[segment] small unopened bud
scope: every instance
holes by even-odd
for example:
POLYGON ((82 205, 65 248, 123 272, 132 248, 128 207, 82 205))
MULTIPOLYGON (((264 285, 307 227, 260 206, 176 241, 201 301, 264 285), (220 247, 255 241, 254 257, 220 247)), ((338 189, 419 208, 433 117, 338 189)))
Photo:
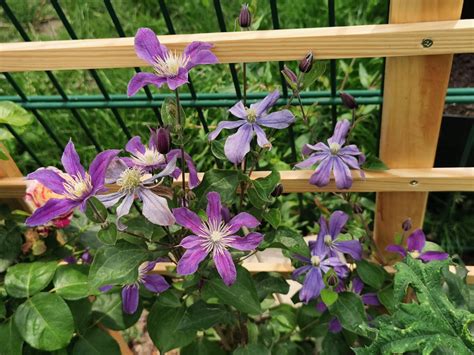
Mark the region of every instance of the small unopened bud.
POLYGON ((358 106, 358 105, 354 97, 351 95, 347 93, 343 92, 341 92, 340 95, 342 102, 346 107, 352 110, 352 109, 356 109, 358 106))
POLYGON ((357 214, 361 214, 363 213, 363 209, 361 205, 357 203, 356 202, 353 206, 353 212, 357 214))
POLYGON ((331 273, 329 277, 327 278, 327 282, 328 286, 334 286, 338 285, 339 281, 339 280, 336 274, 335 273, 331 273))
POLYGON ((312 52, 311 51, 300 61, 299 66, 299 70, 304 73, 308 73, 312 68, 313 62, 314 57, 312 52))
POLYGON ((407 232, 408 231, 412 228, 412 223, 411 218, 406 219, 402 224, 402 227, 403 231, 407 232))
POLYGON ((294 72, 285 65, 284 64, 284 68, 281 72, 284 77, 287 84, 293 90, 297 88, 298 81, 297 76, 294 72))
POLYGON ((93 260, 93 258, 89 251, 90 250, 86 250, 81 256, 83 263, 87 264, 91 264, 93 260))
POLYGON ((283 186, 280 184, 278 184, 272 192, 271 195, 274 197, 279 197, 283 192, 283 186))
POLYGON ((162 154, 166 154, 170 151, 171 147, 171 138, 169 130, 166 128, 159 128, 156 132, 156 145, 158 152, 162 154))
POLYGON ((251 26, 252 18, 249 8, 248 4, 243 4, 239 15, 239 24, 241 28, 248 28, 251 26))

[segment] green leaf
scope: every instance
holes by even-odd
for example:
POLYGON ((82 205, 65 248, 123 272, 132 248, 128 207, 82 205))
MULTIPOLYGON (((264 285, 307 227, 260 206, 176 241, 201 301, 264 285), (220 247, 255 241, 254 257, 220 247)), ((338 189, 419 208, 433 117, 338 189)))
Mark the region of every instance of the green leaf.
POLYGON ((249 199, 252 205, 257 208, 261 209, 265 206, 274 202, 274 197, 271 196, 271 194, 274 190, 276 186, 280 181, 280 175, 278 171, 272 171, 271 174, 263 178, 259 178, 251 181, 251 186, 247 192, 249 199))
POLYGON ((162 293, 158 296, 160 303, 164 306, 175 308, 179 308, 182 305, 178 294, 176 290, 172 289, 168 289, 168 290, 162 293))
POLYGON ((95 292, 101 286, 112 284, 124 284, 133 283, 138 278, 138 266, 147 259, 148 252, 140 247, 122 242, 112 246, 104 246, 98 249, 90 269, 89 276, 89 285, 91 292, 95 292))
POLYGON ((210 142, 211 147, 211 151, 212 153, 217 159, 227 161, 227 158, 224 151, 224 142, 226 141, 218 140, 214 140, 210 142))
POLYGON ((323 75, 326 69, 326 62, 320 61, 318 60, 313 62, 313 65, 311 71, 307 73, 304 73, 302 83, 302 89, 304 89, 308 88, 317 80, 323 75))
POLYGON ((77 265, 63 265, 58 268, 54 277, 53 282, 55 287, 56 293, 65 299, 70 300, 77 300, 88 296, 88 275, 89 265, 77 265))
POLYGON ((159 299, 158 299, 153 306, 149 314, 147 322, 148 331, 151 339, 160 352, 164 353, 170 350, 186 346, 194 340, 195 332, 194 330, 177 330, 186 312, 186 308, 184 306, 172 308, 162 304, 159 299))
POLYGON ((274 228, 278 228, 281 222, 281 213, 280 209, 270 209, 267 211, 262 213, 262 217, 274 228))
POLYGON ((289 305, 285 304, 281 304, 274 308, 270 309, 271 322, 273 323, 275 329, 280 332, 283 333, 289 332, 296 328, 297 323, 296 310, 295 308, 289 305))
POLYGON ((84 298, 76 301, 68 301, 67 303, 72 314, 75 328, 78 333, 84 333, 88 327, 91 319, 92 311, 92 303, 88 298, 84 298))
POLYGON ((177 329, 182 331, 193 330, 205 330, 214 326, 217 324, 228 322, 230 316, 224 306, 216 304, 208 304, 200 300, 189 307, 186 311, 177 328, 177 329))
POLYGON ((29 297, 43 290, 52 280, 57 267, 57 263, 53 261, 54 262, 43 262, 23 263, 17 264, 9 268, 8 269, 5 278, 5 286, 8 294, 13 297, 20 298, 29 297))
MULTIPOLYGON (((167 97, 163 102, 161 109, 161 115, 164 125, 170 129, 174 134, 180 130, 180 126, 178 120, 178 110, 176 100, 173 98, 167 97)), ((180 107, 180 114, 183 122, 185 122, 185 113, 181 105, 180 107)))
POLYGON ((97 223, 102 223, 106 221, 108 214, 107 210, 103 204, 97 199, 97 198, 93 197, 88 199, 85 214, 90 221, 97 223))
POLYGON ((7 154, 6 155, 6 151, 4 151, 4 148, 0 147, 0 160, 8 160, 9 158, 7 154))
POLYGON ((367 261, 363 259, 356 262, 357 267, 356 269, 359 276, 364 283, 376 289, 381 289, 383 285, 386 278, 387 273, 381 266, 367 261))
POLYGON ((117 240, 117 229, 115 224, 111 223, 107 223, 106 227, 105 225, 101 230, 100 229, 97 235, 98 239, 103 243, 107 245, 115 245, 115 244, 117 240))
POLYGON ((248 345, 238 347, 233 353, 233 355, 269 355, 271 354, 270 350, 263 345, 261 344, 246 344, 248 345))
POLYGON ((21 250, 22 240, 21 233, 15 228, 4 228, 0 227, 0 273, 3 273, 15 260, 18 256, 21 250))
POLYGON ((469 289, 465 281, 461 277, 456 274, 451 272, 447 266, 442 269, 442 273, 448 287, 448 296, 451 302, 455 304, 457 308, 463 308, 468 309, 470 301, 470 296, 469 289))
POLYGON ((109 292, 98 295, 92 306, 92 315, 96 322, 102 324, 109 329, 118 330, 124 330, 135 324, 139 319, 142 312, 142 308, 140 304, 137 311, 131 315, 123 312, 122 299, 121 294, 117 292, 109 292))
POLYGON ((309 256, 309 249, 302 235, 297 231, 287 227, 281 227, 276 230, 271 231, 265 235, 265 240, 269 245, 264 247, 272 247, 281 248, 289 251, 290 253, 297 254, 304 256, 309 256))
POLYGON ((8 124, 14 126, 22 126, 29 125, 33 121, 30 113, 19 105, 13 102, 9 101, 0 102, 0 123, 4 124, 8 124))
POLYGON ((14 323, 13 318, 10 318, 7 323, 0 324, 0 355, 21 355, 23 346, 23 340, 14 323))
POLYGON ((235 192, 239 183, 239 176, 237 172, 233 170, 211 170, 206 172, 202 181, 198 187, 193 190, 196 195, 196 204, 198 208, 205 208, 207 204, 207 193, 213 191, 220 193, 222 203, 227 204, 231 203, 235 196, 235 192))
POLYGON ((269 295, 274 293, 285 294, 289 293, 289 285, 287 281, 279 274, 275 273, 259 273, 254 276, 254 280, 259 300, 261 301, 269 295))
POLYGON ((395 312, 397 305, 397 303, 394 298, 393 291, 393 286, 392 284, 377 292, 377 296, 382 305, 391 313, 395 312))
POLYGON ((17 328, 25 341, 33 347, 37 349, 48 351, 52 351, 61 349, 68 345, 73 335, 74 327, 72 315, 66 303, 58 295, 49 293, 39 293, 20 305, 14 315, 14 321, 17 328))
POLYGON ((200 337, 190 344, 180 350, 180 355, 223 355, 227 354, 220 346, 217 341, 209 341, 204 337, 200 337))
POLYGON ((232 286, 226 286, 219 276, 214 277, 205 284, 203 292, 218 298, 223 303, 233 306, 242 312, 250 314, 260 314, 261 310, 260 304, 255 286, 255 285, 249 272, 245 269, 239 266, 237 268, 237 278, 235 282, 232 286))
POLYGON ((344 328, 358 334, 364 335, 366 333, 359 327, 367 322, 367 320, 363 304, 360 297, 351 292, 340 292, 337 301, 329 307, 330 313, 338 318, 344 328))
POLYGON ((379 171, 382 170, 388 170, 389 168, 386 164, 377 157, 371 154, 367 154, 366 159, 362 167, 365 170, 379 171))
POLYGON ((338 293, 332 290, 324 288, 321 292, 321 296, 322 300, 327 307, 329 307, 337 301, 338 297, 338 293))
POLYGON ((73 355, 92 355, 94 354, 101 355, 105 354, 110 355, 119 355, 121 354, 119 345, 117 343, 108 333, 96 327, 91 329, 84 334, 79 336, 79 340, 75 344, 73 350, 73 355))

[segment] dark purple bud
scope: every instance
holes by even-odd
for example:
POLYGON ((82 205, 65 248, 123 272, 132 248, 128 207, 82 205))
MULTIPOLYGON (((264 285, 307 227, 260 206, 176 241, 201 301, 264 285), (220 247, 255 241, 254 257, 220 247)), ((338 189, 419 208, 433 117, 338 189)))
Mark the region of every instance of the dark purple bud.
POLYGON ((68 256, 63 259, 67 264, 76 264, 77 262, 76 258, 72 255, 68 256))
POLYGON ((343 104, 348 108, 352 110, 352 109, 356 109, 358 106, 358 105, 354 97, 351 95, 344 92, 342 92, 339 94, 343 104))
POLYGON ((313 62, 314 57, 312 52, 311 51, 300 61, 299 66, 299 70, 304 73, 308 73, 312 68, 313 62))
POLYGON ((163 154, 167 154, 171 149, 171 136, 169 130, 166 128, 159 128, 156 133, 157 149, 159 153, 163 154))
POLYGON ((91 264, 93 260, 93 258, 89 251, 87 249, 81 256, 83 263, 87 264, 91 264))
POLYGON ((280 184, 278 184, 275 188, 271 194, 274 197, 279 197, 283 192, 283 186, 280 184))
POLYGON ((285 79, 287 84, 290 88, 295 89, 297 86, 298 78, 297 80, 297 75, 290 69, 285 65, 284 64, 284 68, 281 72, 285 79))
POLYGON ((403 231, 407 232, 408 231, 412 228, 412 223, 411 218, 406 219, 402 224, 402 227, 403 231))
POLYGON ((252 18, 249 8, 248 4, 243 4, 239 15, 239 24, 241 28, 248 28, 251 26, 252 18))
POLYGON ((361 205, 357 203, 356 202, 353 206, 353 212, 357 214, 361 214, 363 213, 363 209, 361 205))
POLYGON ((339 284, 339 280, 336 274, 337 273, 332 273, 328 276, 327 281, 328 286, 333 286, 333 287, 338 285, 339 284))

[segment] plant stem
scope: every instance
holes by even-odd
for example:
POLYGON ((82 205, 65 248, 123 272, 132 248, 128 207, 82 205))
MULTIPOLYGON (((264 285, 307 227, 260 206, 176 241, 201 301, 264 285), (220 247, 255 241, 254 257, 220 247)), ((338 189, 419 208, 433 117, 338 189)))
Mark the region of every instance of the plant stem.
POLYGON ((185 127, 184 117, 181 117, 181 111, 180 98, 179 93, 177 88, 175 91, 176 98, 177 116, 178 122, 181 128, 180 131, 180 136, 181 134, 180 141, 181 159, 182 181, 182 192, 183 194, 182 199, 182 203, 183 207, 186 207, 186 192, 185 169, 186 166, 185 161, 185 156, 183 140, 184 138, 184 125, 185 127))
POLYGON ((246 72, 246 63, 242 63, 243 71, 243 103, 245 107, 246 105, 247 93, 247 89, 246 72))

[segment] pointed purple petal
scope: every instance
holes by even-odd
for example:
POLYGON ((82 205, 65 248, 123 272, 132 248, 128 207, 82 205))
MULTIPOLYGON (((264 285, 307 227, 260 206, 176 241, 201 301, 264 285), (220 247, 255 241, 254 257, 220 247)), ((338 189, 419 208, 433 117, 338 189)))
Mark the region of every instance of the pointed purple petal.
POLYGON ((312 267, 311 265, 305 265, 296 269, 292 272, 292 278, 293 280, 297 280, 299 276, 309 271, 312 267))
POLYGON ((215 130, 209 133, 208 138, 211 141, 217 138, 217 137, 223 129, 232 129, 237 128, 241 126, 247 122, 243 120, 239 120, 237 121, 220 121, 217 126, 215 130))
POLYGON ((116 204, 122 198, 127 194, 124 192, 119 192, 121 191, 113 193, 102 195, 98 195, 97 198, 106 208, 108 208, 116 204))
POLYGON ((325 152, 330 153, 330 151, 329 147, 325 144, 321 142, 320 142, 315 145, 305 144, 302 149, 302 154, 305 155, 309 155, 316 151, 317 152, 325 152))
POLYGON ((280 91, 276 90, 266 96, 263 100, 251 105, 250 107, 256 111, 256 114, 258 118, 277 102, 280 96, 279 92, 280 91))
POLYGON ((167 200, 162 197, 157 195, 151 191, 147 189, 141 189, 137 192, 139 197, 143 203, 143 216, 153 223, 158 225, 165 226, 169 226, 175 224, 175 219, 171 211, 168 206, 167 200))
POLYGON ((187 249, 179 261, 177 265, 177 273, 181 275, 189 275, 194 273, 198 268, 200 263, 205 259, 208 254, 206 250, 200 247, 195 247, 197 248, 187 249))
MULTIPOLYGON (((110 163, 107 169, 106 168, 105 181, 106 184, 110 184, 114 183, 118 180, 120 176, 129 166, 128 167, 126 158, 114 158, 110 163)), ((131 161, 131 159, 128 159, 129 160, 131 161)))
POLYGON ((209 50, 214 46, 210 43, 196 41, 191 43, 186 47, 184 51, 184 55, 188 56, 190 59, 187 66, 188 70, 197 65, 204 64, 211 64, 218 63, 218 58, 209 50))
POLYGON ((122 295, 123 311, 128 314, 134 314, 136 311, 138 307, 139 297, 139 289, 138 285, 134 284, 130 284, 123 287, 122 291, 122 295))
POLYGON ((158 274, 147 274, 142 277, 142 282, 145 287, 146 288, 150 291, 152 292, 159 293, 163 292, 169 288, 170 286, 167 282, 164 277, 158 274))
POLYGON ((321 302, 317 302, 316 306, 316 310, 321 313, 324 313, 327 309, 327 307, 324 302, 320 301, 321 302))
POLYGON ((321 291, 325 286, 323 281, 322 274, 320 269, 312 266, 306 277, 304 281, 302 289, 300 290, 299 297, 302 302, 307 303, 311 300, 319 296, 321 291))
POLYGON ((428 252, 423 252, 418 258, 422 260, 423 262, 427 262, 435 260, 445 260, 450 256, 447 253, 438 251, 426 251, 428 252))
POLYGON ((187 83, 188 83, 188 70, 184 68, 179 68, 178 74, 176 76, 167 78, 167 83, 170 90, 175 90, 179 87, 187 83))
POLYGON ((190 230, 196 234, 202 234, 202 224, 201 220, 197 214, 190 210, 186 208, 174 208, 173 213, 176 220, 176 223, 190 230))
POLYGON ((228 224, 229 229, 229 233, 232 234, 236 232, 244 226, 248 228, 254 228, 261 224, 260 223, 256 218, 248 213, 244 212, 241 212, 230 220, 228 224))
POLYGON ((417 229, 412 233, 409 235, 407 242, 407 247, 408 251, 416 251, 421 252, 425 246, 426 240, 426 238, 424 233, 421 229, 417 229))
POLYGON ((362 298, 363 303, 366 305, 379 306, 380 304, 380 302, 376 293, 366 293, 361 296, 362 298))
POLYGON ((106 285, 99 287, 99 291, 104 292, 104 293, 110 291, 113 287, 113 285, 106 285))
POLYGON ((199 246, 201 245, 206 241, 202 238, 198 236, 194 235, 189 235, 181 240, 179 246, 183 247, 187 249, 191 249, 199 246))
POLYGON ((144 154, 146 150, 146 147, 142 144, 140 136, 133 136, 127 143, 125 147, 125 150, 130 153, 134 155, 138 155, 136 154, 139 153, 144 154))
POLYGON ((348 240, 346 241, 338 241, 334 242, 334 247, 339 251, 343 253, 351 255, 354 260, 361 260, 362 258, 362 247, 359 241, 357 240, 348 240))
POLYGON ((221 252, 215 253, 213 257, 217 270, 224 282, 227 286, 231 286, 235 282, 236 278, 236 269, 230 253, 225 249, 221 252))
POLYGON ((159 88, 166 82, 166 78, 157 76, 156 74, 143 72, 139 72, 134 75, 131 79, 128 84, 127 91, 127 95, 130 97, 136 94, 139 90, 145 86, 150 84, 155 86, 159 88))
POLYGON ((152 65, 155 63, 155 58, 158 57, 162 58, 168 52, 165 46, 161 45, 155 33, 151 29, 147 28, 139 28, 135 36, 134 43, 136 53, 138 57, 152 65))
POLYGON ((407 255, 405 248, 399 245, 388 245, 385 250, 391 252, 400 254, 402 257, 406 257, 406 253, 407 255))
POLYGON ((364 284, 362 280, 358 277, 354 277, 352 280, 352 286, 351 288, 354 293, 359 294, 361 293, 364 286, 364 284))
POLYGON ((221 201, 219 193, 215 192, 210 192, 207 194, 207 198, 208 202, 206 211, 207 213, 208 219, 209 221, 213 221, 218 225, 221 221, 222 220, 221 209, 222 208, 221 201))
POLYGON ((235 249, 245 251, 252 250, 256 248, 260 244, 263 239, 263 235, 259 233, 253 232, 243 237, 236 235, 226 237, 225 239, 228 244, 235 249))
POLYGON ((297 254, 293 254, 292 257, 295 259, 300 261, 304 263, 310 264, 311 262, 310 258, 297 254))
POLYGON ((80 158, 71 139, 69 141, 64 150, 61 160, 63 166, 65 170, 69 175, 78 176, 85 176, 85 171, 83 167, 80 162, 80 158))
POLYGON ((67 199, 50 199, 41 207, 34 211, 34 213, 25 221, 26 225, 31 227, 36 226, 43 225, 49 222, 55 218, 59 216, 70 212, 80 204, 80 201, 76 201, 67 199))
POLYGON ((52 168, 40 168, 32 173, 28 174, 27 179, 32 180, 36 180, 49 189, 58 194, 63 194, 65 190, 63 185, 66 181, 58 174, 59 170, 52 168))
POLYGON ((357 155, 355 156, 362 155, 362 154, 356 145, 353 144, 349 145, 348 145, 341 148, 338 153, 340 155, 346 156, 347 155, 357 155))
POLYGON ((338 333, 342 331, 342 325, 339 320, 335 317, 331 319, 328 325, 328 330, 332 333, 338 333))
POLYGON ((283 110, 274 112, 262 117, 258 118, 256 122, 257 124, 271 128, 282 129, 286 128, 295 121, 294 115, 288 110, 283 110))
POLYGON ((323 187, 329 184, 333 162, 333 161, 332 157, 327 156, 329 157, 324 158, 318 166, 314 173, 312 175, 309 181, 310 183, 319 187, 323 187))
POLYGON ((271 144, 268 140, 264 131, 258 125, 254 124, 253 127, 255 134, 256 132, 257 139, 257 143, 260 147, 265 148, 271 149, 272 145, 271 144))
POLYGON ((245 120, 247 117, 247 112, 244 105, 242 101, 240 101, 238 102, 228 110, 231 114, 243 120, 245 120))
POLYGON ((311 253, 312 255, 322 257, 328 253, 329 249, 329 247, 325 244, 324 240, 326 235, 328 235, 328 231, 327 222, 326 220, 322 215, 319 222, 320 228, 316 242, 310 243, 311 253))
POLYGON ((334 239, 340 234, 343 227, 344 227, 348 220, 349 216, 345 213, 341 211, 336 211, 330 216, 329 225, 329 233, 333 238, 334 239))
POLYGON ((125 195, 125 197, 117 208, 116 211, 117 216, 116 221, 117 228, 120 232, 124 230, 128 227, 122 223, 121 223, 120 219, 124 216, 128 215, 129 212, 134 200, 134 193, 130 193, 125 195))
POLYGON ((337 189, 349 189, 352 185, 352 175, 348 166, 343 162, 341 158, 337 157, 333 158, 333 162, 334 160, 333 171, 337 189))
POLYGON ((328 139, 328 143, 330 144, 332 143, 336 143, 342 146, 344 144, 346 136, 349 130, 351 125, 349 121, 345 119, 344 120, 338 121, 334 130, 334 132, 333 136, 328 139))
POLYGON ((325 158, 331 155, 329 154, 331 153, 323 152, 318 152, 320 153, 315 153, 310 156, 310 157, 295 165, 296 167, 301 169, 308 168, 318 163, 325 158))
POLYGON ((348 165, 348 167, 353 169, 355 170, 359 170, 360 168, 360 166, 358 160, 352 156, 346 155, 340 155, 339 153, 338 157, 342 160, 344 164, 348 165))
POLYGON ((194 189, 196 187, 200 184, 200 181, 198 177, 197 170, 192 159, 190 157, 185 159, 189 174, 189 179, 188 184, 190 189, 194 189))
POLYGON ((246 154, 250 151, 250 143, 253 137, 252 125, 248 124, 245 124, 240 127, 236 133, 228 137, 225 143, 224 150, 226 156, 232 163, 237 164, 241 162, 244 158, 246 154))
POLYGON ((120 152, 120 150, 107 150, 98 154, 94 159, 91 164, 89 168, 89 172, 91 179, 93 187, 93 194, 102 190, 104 186, 108 167, 111 163, 117 156, 120 152))

